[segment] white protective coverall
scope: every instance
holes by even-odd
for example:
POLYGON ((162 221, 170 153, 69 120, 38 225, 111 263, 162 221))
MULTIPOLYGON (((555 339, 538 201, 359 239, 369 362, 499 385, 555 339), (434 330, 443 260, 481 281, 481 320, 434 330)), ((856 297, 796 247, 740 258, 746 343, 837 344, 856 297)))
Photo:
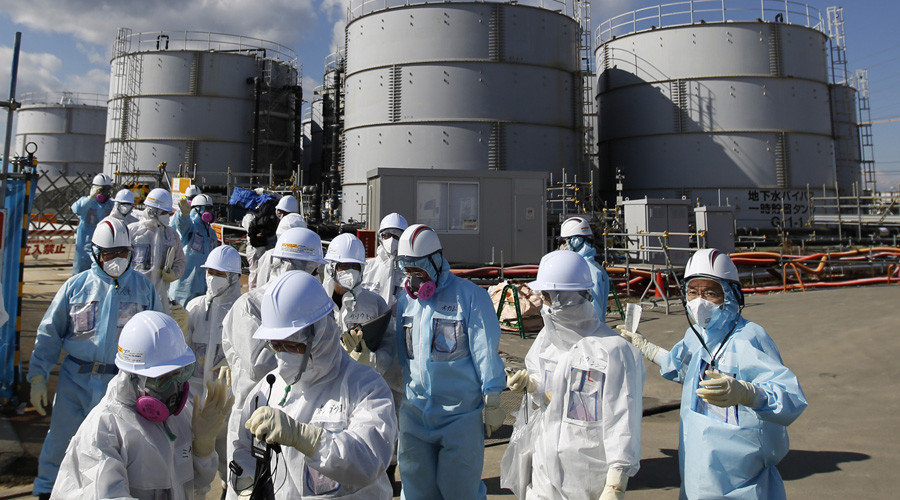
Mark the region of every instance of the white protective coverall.
POLYGON ((192 422, 193 404, 190 397, 186 405, 178 415, 169 417, 165 423, 150 422, 136 411, 137 392, 128 372, 120 371, 110 383, 103 399, 88 415, 71 441, 54 486, 51 499, 155 499, 162 498, 174 500, 191 499, 205 492, 215 476, 218 457, 215 452, 205 457, 198 457, 192 454, 192 422))
MULTIPOLYGON (((276 379, 271 390, 271 402, 267 397, 271 388, 264 378, 254 388, 241 410, 239 438, 234 442, 234 459, 252 479, 257 459, 252 457, 250 449, 253 438, 244 425, 256 407, 269 404, 281 410, 298 422, 320 426, 324 429, 315 452, 309 457, 292 447, 282 445, 280 454, 273 454, 271 465, 276 499, 317 498, 339 498, 375 500, 392 498, 392 489, 385 472, 391 457, 391 448, 397 432, 397 423, 390 391, 380 376, 369 367, 353 361, 339 344, 340 330, 330 315, 315 323, 313 337, 307 348, 311 350, 308 364, 299 381, 288 391, 286 382, 273 369, 276 379)), ((238 498, 233 488, 229 486, 228 499, 238 498)))
POLYGON ((395 257, 390 254, 384 247, 384 245, 379 243, 376 250, 376 256, 368 260, 364 269, 362 279, 363 287, 381 296, 393 311, 397 300, 397 293, 404 292, 402 284, 403 276, 401 272, 395 268, 395 257))
POLYGON ((170 282, 182 275, 185 269, 187 260, 181 245, 180 235, 175 229, 167 225, 162 225, 156 218, 146 218, 128 225, 128 229, 131 239, 133 251, 132 267, 149 278, 154 285, 164 306, 164 312, 170 314, 170 301, 168 293, 170 282), (166 281, 163 276, 163 270, 169 249, 173 249, 174 255, 171 268, 174 279, 166 281))
MULTIPOLYGON (((341 297, 341 302, 333 312, 334 318, 341 332, 346 332, 351 326, 364 323, 388 312, 388 306, 380 296, 364 288, 359 284, 341 297)), ((382 376, 393 365, 396 354, 396 342, 393 329, 393 324, 389 324, 381 343, 376 351, 372 351, 369 360, 359 360, 371 366, 382 376)), ((333 297, 334 283, 331 277, 326 277, 323 286, 329 295, 333 297)), ((402 379, 399 385, 402 389, 402 379)))
POLYGON ((537 380, 536 401, 543 405, 543 394, 548 393, 551 401, 543 412, 541 421, 533 437, 535 449, 533 459, 532 481, 525 498, 558 499, 597 499, 603 491, 608 467, 618 468, 630 477, 637 473, 640 461, 640 435, 642 412, 642 392, 646 374, 641 353, 599 320, 591 302, 586 301, 578 305, 552 312, 545 306, 542 312, 545 325, 527 354, 525 362, 530 376, 537 380))

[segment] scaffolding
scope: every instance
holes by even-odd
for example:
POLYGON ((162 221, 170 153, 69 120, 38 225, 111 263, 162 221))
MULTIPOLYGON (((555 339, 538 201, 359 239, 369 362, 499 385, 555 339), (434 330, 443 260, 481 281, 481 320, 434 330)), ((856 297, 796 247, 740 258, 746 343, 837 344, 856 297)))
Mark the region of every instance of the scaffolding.
POLYGON ((593 89, 594 69, 595 65, 593 49, 593 41, 591 23, 591 2, 587 0, 575 0, 575 19, 579 25, 579 42, 581 101, 580 114, 582 165, 582 173, 595 172, 598 168, 597 145, 595 139, 595 126, 598 116, 594 100, 593 89))
POLYGON ((860 69, 855 72, 858 95, 858 114, 862 180, 865 191, 872 194, 877 193, 874 152, 873 132, 871 116, 868 69, 860 69))
POLYGON ((142 75, 141 68, 143 57, 126 57, 132 50, 132 30, 128 28, 119 28, 114 46, 114 52, 112 65, 114 86, 107 111, 110 115, 111 130, 116 134, 109 138, 106 162, 109 171, 118 173, 134 170, 136 162, 136 151, 131 139, 136 137, 139 117, 139 107, 134 105, 132 98, 140 92, 142 75))

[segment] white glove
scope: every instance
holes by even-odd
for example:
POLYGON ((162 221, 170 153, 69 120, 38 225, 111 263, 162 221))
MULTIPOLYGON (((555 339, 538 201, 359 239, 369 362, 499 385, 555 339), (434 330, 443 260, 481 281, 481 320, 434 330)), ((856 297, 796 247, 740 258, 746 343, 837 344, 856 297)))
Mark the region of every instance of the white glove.
POLYGON ((245 425, 259 440, 271 444, 277 443, 295 448, 305 455, 309 456, 315 453, 324 430, 318 426, 298 422, 287 415, 282 410, 268 406, 264 406, 256 409, 248 420, 245 425))
POLYGON ((352 353, 360 342, 362 338, 362 332, 357 328, 353 328, 343 333, 340 340, 342 346, 348 353, 352 353))
POLYGON ((169 315, 174 319, 181 329, 183 334, 187 337, 189 324, 189 317, 188 313, 184 308, 184 307, 177 303, 173 303, 170 308, 170 312, 169 315))
POLYGON ((161 275, 164 281, 168 283, 170 283, 179 279, 180 275, 177 274, 173 271, 164 269, 161 275))
POLYGON ((631 332, 626 329, 625 325, 619 325, 615 328, 619 331, 620 335, 641 351, 644 357, 648 360, 657 364, 659 364, 657 357, 661 350, 664 352, 659 346, 648 341, 639 333, 635 332, 631 332))
POLYGON ((537 383, 535 379, 531 377, 526 369, 522 369, 507 375, 507 387, 512 391, 526 391, 530 393, 534 392, 537 388, 537 383))
POLYGON ((608 471, 605 486, 600 496, 600 500, 623 500, 625 497, 625 492, 628 480, 628 476, 622 471, 618 469, 610 468, 608 471))
POLYGON ((728 407, 740 404, 752 408, 759 406, 764 393, 751 383, 739 380, 725 374, 707 370, 706 374, 709 379, 703 380, 698 384, 702 387, 696 390, 697 395, 710 404, 721 407, 728 407))
POLYGON ((48 404, 48 394, 46 382, 44 376, 34 376, 30 382, 31 386, 30 391, 30 401, 32 405, 41 416, 45 416, 47 411, 43 408, 48 404))
POLYGON ((485 437, 490 437, 492 433, 501 427, 506 417, 506 411, 500 407, 500 394, 490 394, 485 396, 484 418, 485 430, 485 437))
POLYGON ((207 396, 201 409, 199 402, 199 396, 194 395, 194 401, 192 425, 193 439, 193 452, 195 456, 202 457, 208 456, 214 451, 216 438, 224 427, 234 401, 234 397, 227 397, 228 387, 221 372, 218 381, 207 381, 207 396))
POLYGON ((181 198, 178 203, 178 206, 182 216, 186 217, 189 216, 191 207, 189 202, 188 202, 187 198, 181 198))

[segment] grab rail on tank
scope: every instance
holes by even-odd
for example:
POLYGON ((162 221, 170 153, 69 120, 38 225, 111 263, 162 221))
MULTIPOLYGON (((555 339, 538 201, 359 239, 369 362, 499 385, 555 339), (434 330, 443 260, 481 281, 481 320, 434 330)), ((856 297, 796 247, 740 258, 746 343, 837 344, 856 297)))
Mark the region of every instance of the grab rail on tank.
POLYGON ((348 22, 367 14, 389 9, 414 5, 460 3, 494 3, 531 6, 559 12, 570 17, 574 17, 574 0, 571 4, 568 0, 509 0, 501 1, 479 0, 385 0, 350 0, 347 9, 347 18, 348 22))
POLYGON ((68 105, 106 106, 108 98, 107 94, 79 92, 59 91, 57 92, 34 92, 22 94, 19 100, 22 105, 43 104, 68 105))
POLYGON ((748 21, 773 22, 805 26, 826 33, 826 21, 819 9, 803 3, 784 0, 688 0, 639 9, 616 16, 600 23, 595 32, 597 46, 617 37, 660 28, 698 24, 748 21))
POLYGON ((272 41, 247 36, 213 32, 195 31, 155 31, 129 34, 126 38, 129 53, 134 52, 166 50, 232 51, 265 51, 265 58, 282 61, 297 67, 298 58, 296 52, 288 47, 272 41))

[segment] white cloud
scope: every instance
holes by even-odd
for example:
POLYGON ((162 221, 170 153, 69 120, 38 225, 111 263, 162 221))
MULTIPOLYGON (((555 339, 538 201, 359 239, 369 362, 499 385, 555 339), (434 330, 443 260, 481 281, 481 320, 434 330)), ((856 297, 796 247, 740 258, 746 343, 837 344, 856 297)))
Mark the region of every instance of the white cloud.
MULTIPOLYGON (((41 53, 21 51, 19 60, 17 84, 17 96, 30 92, 49 92, 59 90, 60 81, 59 72, 62 66, 62 60, 55 55, 48 53, 41 53)), ((7 85, 10 79, 10 72, 13 50, 10 46, 0 46, 0 82, 2 82, 2 99, 6 100, 8 89, 7 85)))

